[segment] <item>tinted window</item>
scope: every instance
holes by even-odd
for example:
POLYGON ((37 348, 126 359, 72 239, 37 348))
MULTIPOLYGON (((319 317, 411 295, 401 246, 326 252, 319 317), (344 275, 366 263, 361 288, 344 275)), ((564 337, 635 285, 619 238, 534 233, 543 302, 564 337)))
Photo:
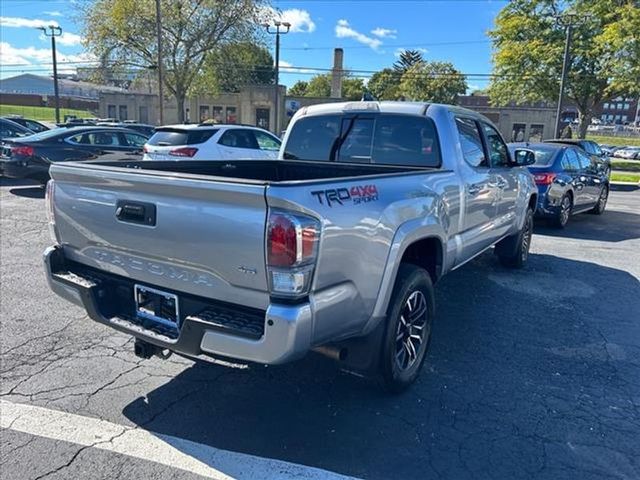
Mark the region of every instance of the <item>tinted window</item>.
POLYGON ((289 136, 286 147, 285 158, 307 160, 326 161, 334 158, 338 161, 354 163, 369 163, 395 165, 427 166, 436 167, 440 165, 440 154, 435 127, 429 118, 404 115, 381 115, 367 118, 355 117, 343 117, 335 115, 303 118, 295 123, 289 136))
POLYGON ((566 171, 570 172, 575 171, 579 171, 580 167, 577 154, 575 150, 569 147, 565 152, 561 162, 561 167, 566 171))
POLYGON ((249 130, 226 130, 221 137, 218 143, 228 147, 250 149, 258 149, 259 147, 255 137, 253 131, 249 130))
POLYGON ((179 129, 160 129, 155 131, 155 132, 148 141, 148 145, 159 146, 171 146, 188 145, 204 143, 212 137, 217 131, 216 129, 181 130, 179 129))
POLYGON ((299 119, 294 125, 289 135, 286 145, 286 150, 284 154, 285 159, 294 159, 314 161, 325 161, 330 160, 331 152, 332 147, 340 135, 341 116, 337 115, 327 115, 325 116, 313 116, 299 119))
POLYGON ((511 147, 510 150, 512 154, 518 149, 524 149, 529 150, 534 152, 535 160, 534 167, 546 167, 551 166, 556 156, 557 149, 545 148, 539 148, 528 146, 522 146, 520 147, 511 147))
POLYGON ((22 137, 33 134, 33 132, 22 126, 8 121, 0 121, 0 137, 22 137))
POLYGON ((485 156, 482 140, 476 122, 473 120, 468 118, 456 117, 455 119, 460 138, 463 155, 466 162, 475 167, 483 166, 487 166, 485 156))
POLYGON ((339 162, 366 163, 371 163, 374 120, 357 118, 346 118, 342 120, 342 139, 337 158, 339 162))
POLYGON ((489 125, 482 123, 487 141, 487 148, 489 153, 490 163, 492 167, 502 167, 509 166, 509 156, 507 147, 497 130, 489 125))
POLYGON ((590 170, 592 169, 592 165, 595 163, 591 158, 589 154, 586 154, 580 151, 578 151, 578 158, 580 166, 581 169, 586 170, 590 170))
POLYGON ((35 132, 39 132, 48 131, 47 127, 34 121, 29 120, 25 120, 26 127, 35 132))
POLYGON ((259 147, 262 150, 277 151, 280 147, 280 140, 270 135, 263 132, 257 131, 253 131, 254 134, 259 147))
POLYGON ((92 132, 80 133, 70 137, 67 140, 71 143, 83 145, 110 146, 121 146, 121 144, 118 132, 113 132, 100 131, 96 132, 92 132))
POLYGON ((397 165, 423 166, 436 167, 440 166, 440 156, 439 145, 434 125, 430 118, 396 115, 386 115, 378 118, 376 122, 373 153, 374 157, 374 163, 380 164, 397 165))
POLYGON ((128 145, 131 146, 140 147, 144 146, 147 140, 143 135, 130 133, 125 133, 124 135, 128 145))

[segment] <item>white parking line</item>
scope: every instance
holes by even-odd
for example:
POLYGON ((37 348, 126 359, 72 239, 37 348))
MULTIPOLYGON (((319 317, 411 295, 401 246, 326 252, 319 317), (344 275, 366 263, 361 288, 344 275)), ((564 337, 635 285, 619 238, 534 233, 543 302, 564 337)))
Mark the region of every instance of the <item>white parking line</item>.
POLYGON ((302 479, 343 480, 351 478, 324 470, 292 463, 222 450, 180 438, 151 432, 139 428, 120 425, 103 420, 82 416, 35 406, 0 400, 0 427, 15 431, 46 438, 108 451, 172 467, 217 480, 236 479, 246 480, 272 478, 285 479, 302 479))

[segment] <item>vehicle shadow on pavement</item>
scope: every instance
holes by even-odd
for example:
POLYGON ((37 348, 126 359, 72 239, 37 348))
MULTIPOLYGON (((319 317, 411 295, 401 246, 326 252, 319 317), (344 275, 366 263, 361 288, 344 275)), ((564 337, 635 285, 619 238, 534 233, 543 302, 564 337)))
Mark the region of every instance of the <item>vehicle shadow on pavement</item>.
MULTIPOLYGON (((364 478, 557 478, 600 478, 611 475, 640 478, 640 423, 638 370, 640 366, 640 281, 624 271, 548 255, 531 255, 528 266, 519 272, 501 268, 489 253, 447 276, 436 288, 438 311, 429 357, 419 381, 405 394, 394 396, 383 392, 373 382, 339 371, 333 362, 311 355, 297 363, 276 367, 252 366, 243 370, 197 363, 163 385, 124 407, 125 417, 171 443, 166 434, 226 450, 289 461, 364 478)), ((174 447, 207 463, 197 449, 175 441, 174 447)))
POLYGON ((10 193, 17 196, 28 198, 45 199, 45 189, 41 187, 37 186, 36 187, 32 186, 27 187, 13 188, 10 189, 10 193))
POLYGON ((570 217, 568 225, 563 229, 558 229, 551 226, 545 221, 541 219, 535 221, 534 233, 548 236, 600 241, 609 242, 618 242, 640 238, 640 214, 611 210, 607 210, 601 215, 581 214, 570 217))

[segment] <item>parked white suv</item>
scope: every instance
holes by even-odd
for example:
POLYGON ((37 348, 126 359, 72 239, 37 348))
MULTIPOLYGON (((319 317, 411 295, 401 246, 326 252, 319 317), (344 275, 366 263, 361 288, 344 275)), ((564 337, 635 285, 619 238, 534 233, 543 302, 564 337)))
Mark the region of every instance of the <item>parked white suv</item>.
POLYGON ((143 160, 178 160, 182 159, 199 160, 207 160, 276 159, 282 141, 268 131, 255 127, 241 125, 227 124, 200 125, 196 124, 179 124, 155 128, 155 132, 145 145, 144 150, 143 160))

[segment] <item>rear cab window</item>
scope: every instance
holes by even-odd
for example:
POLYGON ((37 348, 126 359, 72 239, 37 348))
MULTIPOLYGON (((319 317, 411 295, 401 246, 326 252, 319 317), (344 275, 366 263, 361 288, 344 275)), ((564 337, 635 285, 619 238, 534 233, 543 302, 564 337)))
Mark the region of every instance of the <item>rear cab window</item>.
POLYGON ((386 165, 437 167, 441 166, 441 155, 434 122, 429 117, 383 113, 374 115, 368 114, 348 116, 342 115, 320 115, 299 119, 293 126, 286 144, 284 158, 311 161, 334 161, 348 163, 368 163, 386 165))
POLYGON ((205 142, 211 138, 218 130, 216 129, 194 129, 190 130, 184 129, 156 129, 155 133, 149 139, 147 143, 153 146, 174 146, 200 144, 205 142))

